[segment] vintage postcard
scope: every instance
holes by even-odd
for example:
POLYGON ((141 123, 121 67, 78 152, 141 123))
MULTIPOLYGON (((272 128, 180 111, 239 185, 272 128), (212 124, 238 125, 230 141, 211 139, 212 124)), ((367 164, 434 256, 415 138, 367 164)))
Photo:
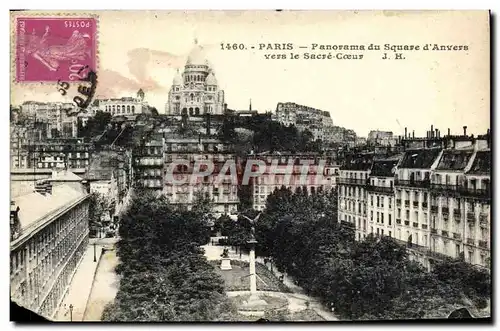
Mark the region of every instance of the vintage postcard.
POLYGON ((490 13, 486 11, 53 11, 11 11, 10 188, 10 280, 11 316, 12 321, 42 320, 70 322, 262 322, 415 321, 464 318, 491 322, 491 230, 490 13))

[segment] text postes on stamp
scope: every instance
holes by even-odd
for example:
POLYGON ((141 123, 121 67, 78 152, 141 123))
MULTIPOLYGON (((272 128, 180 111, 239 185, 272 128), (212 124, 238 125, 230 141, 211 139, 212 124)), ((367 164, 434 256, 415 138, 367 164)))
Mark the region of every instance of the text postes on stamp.
POLYGON ((86 74, 81 69, 85 67, 96 72, 96 37, 97 27, 95 18, 78 18, 74 17, 68 18, 19 17, 16 21, 16 82, 57 82, 58 80, 75 81, 85 78, 86 74))

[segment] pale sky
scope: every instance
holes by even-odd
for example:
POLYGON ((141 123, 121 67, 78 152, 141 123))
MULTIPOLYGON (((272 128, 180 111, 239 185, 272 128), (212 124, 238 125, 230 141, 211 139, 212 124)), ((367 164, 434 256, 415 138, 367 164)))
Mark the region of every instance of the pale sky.
MULTIPOLYGON (((171 84, 177 68, 182 70, 195 38, 203 45, 221 89, 225 90, 226 103, 230 109, 248 109, 249 99, 252 99, 252 108, 260 111, 275 110, 277 103, 291 101, 331 112, 334 124, 355 130, 358 135, 366 136, 371 129, 389 130, 402 135, 405 127, 422 137, 432 124, 444 134, 449 127, 456 135, 463 132, 462 126, 467 124, 469 133, 482 134, 490 127, 489 23, 487 11, 465 12, 349 12, 317 11, 313 12, 233 11, 218 12, 114 11, 98 12, 99 57, 97 97, 112 97, 133 96, 140 86, 144 89, 148 103, 163 113, 171 84), (364 54, 363 60, 321 60, 289 59, 290 52, 300 54, 314 52, 297 46, 309 46, 313 43, 331 45, 366 45, 372 44, 415 45, 436 44, 445 45, 468 45, 468 51, 425 51, 403 52, 406 60, 381 60, 384 51, 329 51, 334 55, 338 53, 364 54), (294 43, 295 50, 257 50, 259 43, 294 43), (220 50, 220 43, 244 43, 249 50, 220 50), (287 60, 265 59, 265 54, 286 54, 287 60)), ((27 100, 48 101, 72 101, 56 93, 55 84, 34 85, 12 83, 12 104, 19 104, 27 100)), ((316 54, 329 54, 324 51, 316 54)))

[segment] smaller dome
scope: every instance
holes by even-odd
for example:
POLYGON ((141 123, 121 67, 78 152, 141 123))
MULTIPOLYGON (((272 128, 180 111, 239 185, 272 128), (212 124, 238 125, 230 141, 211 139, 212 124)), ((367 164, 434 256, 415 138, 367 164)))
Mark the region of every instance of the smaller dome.
POLYGON ((206 79, 206 84, 209 85, 217 85, 217 81, 215 76, 212 70, 208 75, 206 79))
POLYGON ((173 81, 173 85, 182 85, 182 79, 180 75, 178 68, 177 71, 173 81))

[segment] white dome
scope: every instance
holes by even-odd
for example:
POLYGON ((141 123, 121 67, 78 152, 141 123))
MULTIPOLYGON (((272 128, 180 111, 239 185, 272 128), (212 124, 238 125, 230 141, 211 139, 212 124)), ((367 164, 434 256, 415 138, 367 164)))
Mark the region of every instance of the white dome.
POLYGON ((208 65, 203 48, 203 47, 195 43, 194 47, 189 54, 187 60, 186 65, 203 65, 207 66, 208 65))
POLYGON ((182 79, 180 75, 178 68, 177 71, 173 81, 173 85, 182 85, 182 79))
POLYGON ((206 79, 206 84, 209 85, 217 85, 217 81, 215 76, 212 70, 208 75, 206 79))

